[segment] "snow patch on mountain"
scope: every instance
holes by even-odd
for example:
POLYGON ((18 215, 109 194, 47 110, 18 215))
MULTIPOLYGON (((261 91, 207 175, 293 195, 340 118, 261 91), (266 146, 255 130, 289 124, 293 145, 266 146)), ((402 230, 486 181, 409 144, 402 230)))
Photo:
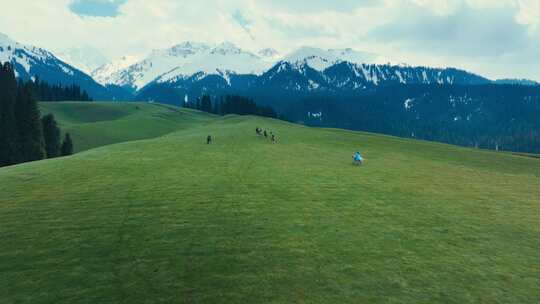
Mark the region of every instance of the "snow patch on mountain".
POLYGON ((196 73, 201 72, 207 75, 218 75, 223 76, 227 80, 228 75, 235 74, 250 74, 259 75, 269 68, 270 64, 262 60, 259 56, 243 50, 230 43, 222 43, 212 48, 205 52, 200 52, 176 67, 172 70, 160 76, 157 80, 159 82, 166 82, 179 77, 188 77, 196 73))
POLYGON ((300 65, 305 64, 318 71, 322 71, 340 62, 348 62, 360 64, 361 63, 371 63, 375 61, 376 56, 372 54, 353 50, 349 48, 345 49, 330 49, 326 50, 313 47, 302 47, 285 57, 284 61, 300 66, 300 65))
POLYGON ((92 47, 88 46, 80 46, 82 47, 72 48, 56 53, 57 57, 63 61, 71 65, 76 67, 85 73, 90 74, 96 69, 108 63, 109 61, 100 51, 92 47))
POLYGON ((404 108, 407 110, 411 109, 413 106, 414 99, 409 98, 404 101, 404 108))
POLYGON ((14 45, 18 44, 18 43, 14 41, 8 36, 7 35, 0 32, 0 46, 5 46, 14 45))
MULTIPOLYGON (((68 74, 72 75, 74 74, 73 67, 67 65, 60 61, 51 53, 43 49, 32 46, 22 44, 13 40, 5 34, 0 33, 0 63, 9 62, 20 66, 24 69, 21 70, 15 67, 15 73, 17 77, 20 77, 23 72, 29 76, 32 66, 40 64, 46 64, 58 61, 60 68, 68 74)), ((31 74, 28 78, 32 76, 31 74)))
POLYGON ((138 62, 141 59, 137 56, 131 55, 127 55, 120 58, 109 63, 103 65, 92 71, 91 76, 98 82, 104 85, 112 82, 117 77, 119 72, 138 62))

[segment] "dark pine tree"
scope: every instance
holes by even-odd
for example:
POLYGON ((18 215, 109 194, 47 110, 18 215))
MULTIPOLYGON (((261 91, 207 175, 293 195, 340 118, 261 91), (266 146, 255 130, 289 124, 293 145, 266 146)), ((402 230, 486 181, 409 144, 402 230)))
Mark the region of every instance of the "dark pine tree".
POLYGON ((42 119, 43 134, 45 145, 45 150, 47 158, 54 158, 60 156, 61 141, 60 130, 57 125, 56 121, 53 114, 47 114, 42 119))
POLYGON ((69 133, 66 133, 64 139, 62 143, 61 150, 61 155, 64 156, 72 155, 73 153, 73 143, 71 137, 69 133))
POLYGON ((203 96, 202 96, 200 104, 200 110, 206 112, 211 113, 212 111, 212 103, 210 97, 211 96, 205 95, 203 96))
POLYGON ((3 64, 5 65, 0 64, 0 167, 17 163, 17 126, 15 116, 15 106, 17 94, 17 84, 12 66, 8 63, 3 64))
POLYGON ((20 158, 19 162, 33 161, 43 159, 45 156, 43 133, 41 122, 41 117, 36 100, 33 95, 31 87, 28 83, 19 85, 17 96, 17 100, 15 108, 15 115, 17 123, 18 137, 18 150, 20 158))
POLYGON ((195 104, 195 108, 193 109, 201 110, 201 99, 199 98, 197 98, 197 100, 195 104))

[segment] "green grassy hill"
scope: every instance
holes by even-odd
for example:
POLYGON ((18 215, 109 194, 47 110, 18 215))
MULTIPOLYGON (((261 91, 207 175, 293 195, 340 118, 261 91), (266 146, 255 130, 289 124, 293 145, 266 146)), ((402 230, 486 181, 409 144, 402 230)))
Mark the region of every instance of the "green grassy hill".
POLYGON ((75 150, 78 152, 105 145, 133 140, 153 138, 178 130, 192 123, 203 123, 211 117, 195 111, 183 110, 167 105, 142 103, 72 102, 47 102, 39 104, 42 114, 53 113, 63 132, 68 132, 73 136, 75 150))
MULTIPOLYGON (((540 294, 540 159, 348 131, 310 128, 274 120, 251 117, 212 117, 185 111, 176 112, 154 105, 114 105, 106 121, 92 109, 86 113, 66 105, 45 105, 57 114, 64 126, 81 134, 88 147, 102 144, 101 138, 124 127, 133 135, 162 118, 154 111, 167 115, 165 127, 152 134, 168 134, 152 139, 126 142, 93 149, 68 157, 0 168, 0 303, 417 303, 539 303, 540 294), (254 135, 256 125, 278 133, 279 144, 273 144, 254 135), (368 162, 361 168, 351 165, 352 151, 362 150, 368 162), (216 143, 206 146, 205 135, 214 134, 216 143)), ((117 135, 112 141, 134 140, 117 135)))

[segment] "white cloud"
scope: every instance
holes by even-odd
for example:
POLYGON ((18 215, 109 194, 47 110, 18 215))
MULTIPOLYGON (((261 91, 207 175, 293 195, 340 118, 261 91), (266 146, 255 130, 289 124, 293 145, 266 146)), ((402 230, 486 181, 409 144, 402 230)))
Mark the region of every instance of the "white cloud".
POLYGON ((536 0, 519 0, 519 4, 520 10, 517 16, 517 21, 530 27, 531 33, 537 33, 539 29, 540 25, 540 1, 536 0))

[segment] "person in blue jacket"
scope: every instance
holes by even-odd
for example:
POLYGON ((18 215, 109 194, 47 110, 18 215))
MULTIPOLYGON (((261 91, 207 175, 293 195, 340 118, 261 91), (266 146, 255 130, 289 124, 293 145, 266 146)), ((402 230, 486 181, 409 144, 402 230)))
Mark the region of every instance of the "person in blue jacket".
POLYGON ((352 157, 353 159, 353 164, 358 165, 362 165, 363 163, 363 159, 359 151, 358 151, 354 153, 352 157))

